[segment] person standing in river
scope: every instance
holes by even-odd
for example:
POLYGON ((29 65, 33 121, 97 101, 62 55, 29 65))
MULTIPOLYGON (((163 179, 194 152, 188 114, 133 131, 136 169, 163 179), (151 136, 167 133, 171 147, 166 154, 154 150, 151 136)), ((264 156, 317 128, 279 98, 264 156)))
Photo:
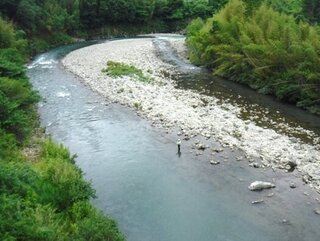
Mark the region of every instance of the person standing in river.
POLYGON ((181 141, 179 138, 176 143, 177 143, 178 153, 180 156, 181 154, 181 141))

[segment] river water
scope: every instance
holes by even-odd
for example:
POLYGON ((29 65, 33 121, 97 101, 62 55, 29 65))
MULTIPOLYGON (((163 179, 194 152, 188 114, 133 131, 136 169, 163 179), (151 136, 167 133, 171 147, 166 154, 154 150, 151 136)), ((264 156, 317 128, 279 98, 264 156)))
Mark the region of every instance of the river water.
MULTIPOLYGON (((39 91, 43 98, 39 108, 42 124, 55 140, 68 146, 72 152, 78 155, 77 164, 84 172, 86 177, 97 191, 97 198, 93 200, 94 205, 117 220, 120 228, 130 241, 283 241, 318 241, 320 236, 320 217, 312 211, 319 206, 318 195, 301 181, 294 173, 287 174, 280 171, 258 171, 249 167, 247 162, 227 162, 213 168, 204 159, 182 149, 182 156, 177 155, 174 137, 161 130, 153 128, 148 121, 142 119, 126 107, 111 103, 94 93, 79 81, 77 77, 63 69, 59 61, 65 55, 71 51, 92 43, 80 43, 74 45, 57 48, 38 56, 28 67, 28 74, 34 87, 39 91), (277 189, 255 193, 248 190, 250 182, 261 179, 270 181, 277 178, 277 189), (295 189, 288 188, 288 183, 293 180, 296 182, 299 188, 295 189), (264 203, 254 205, 250 202, 264 198, 264 203)), ((318 127, 311 122, 301 120, 299 125, 308 126, 314 131, 318 127)), ((180 81, 184 85, 197 85, 193 78, 193 82, 182 77, 180 81)), ((279 113, 278 107, 268 106, 270 112, 279 113)), ((231 159, 236 156, 238 151, 228 153, 231 159)), ((227 85, 226 90, 236 91, 227 85)), ((198 82, 203 81, 203 75, 200 76, 198 82)), ((224 88, 222 83, 219 88, 224 88)), ((297 117, 292 117, 298 122, 297 117)), ((240 98, 249 99, 244 96, 240 98)))

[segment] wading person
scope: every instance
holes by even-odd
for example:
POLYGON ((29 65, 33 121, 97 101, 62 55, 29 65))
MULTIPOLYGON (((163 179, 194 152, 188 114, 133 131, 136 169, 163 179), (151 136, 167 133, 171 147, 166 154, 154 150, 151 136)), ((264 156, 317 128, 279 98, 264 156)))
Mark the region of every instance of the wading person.
POLYGON ((178 152, 179 156, 181 153, 181 141, 179 138, 176 143, 177 144, 178 152))

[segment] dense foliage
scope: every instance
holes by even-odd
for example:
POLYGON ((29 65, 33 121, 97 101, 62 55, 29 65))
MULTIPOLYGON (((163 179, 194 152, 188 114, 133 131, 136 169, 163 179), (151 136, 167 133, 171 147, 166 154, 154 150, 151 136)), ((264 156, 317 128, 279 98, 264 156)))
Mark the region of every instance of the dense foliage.
POLYGON ((303 0, 302 9, 303 7, 303 13, 310 22, 315 23, 319 23, 320 21, 320 1, 318 0, 303 0))
POLYGON ((51 46, 71 42, 70 36, 83 37, 87 37, 91 35, 115 35, 131 33, 178 30, 184 28, 189 19, 196 17, 209 17, 215 10, 220 8, 227 0, 40 0, 0 0, 0 17, 12 21, 21 29, 20 34, 27 37, 29 41, 32 53, 45 50, 51 46))
POLYGON ((0 66, 0 132, 14 137, 19 142, 23 141, 30 133, 34 125, 35 119, 35 113, 33 109, 34 103, 36 103, 38 99, 37 94, 32 90, 25 73, 24 62, 23 49, 25 46, 25 41, 18 38, 13 26, 0 18, 0 66))
POLYGON ((129 23, 138 22, 143 23, 151 20, 157 18, 167 22, 186 19, 187 18, 191 18, 196 16, 205 17, 211 14, 214 9, 220 7, 219 3, 226 2, 222 0, 211 1, 205 0, 195 0, 191 1, 177 0, 99 0, 95 1, 89 0, 84 0, 80 2, 80 21, 87 26, 93 27, 96 26, 101 26, 112 23, 129 23))
MULTIPOLYGON (((181 0, 0 0, 0 7, 0 240, 124 240, 114 221, 104 216, 91 206, 89 201, 94 196, 94 192, 89 183, 83 179, 81 171, 74 165, 74 161, 67 149, 54 143, 50 140, 35 138, 34 134, 38 127, 35 105, 39 99, 38 94, 31 89, 24 66, 26 57, 55 45, 63 44, 72 41, 71 37, 86 37, 93 29, 100 29, 100 33, 119 35, 120 31, 127 34, 133 26, 140 28, 145 31, 177 29, 182 27, 184 22, 196 16, 207 17, 211 15, 212 11, 221 7, 225 0, 208 1, 204 0, 187 1, 181 0)), ((114 66, 137 76, 144 81, 150 80, 141 74, 139 70, 126 66, 114 66)))
POLYGON ((195 63, 205 65, 213 69, 215 74, 239 82, 247 84, 263 93, 275 95, 279 98, 294 103, 311 111, 319 113, 320 101, 320 34, 318 26, 311 26, 303 21, 297 21, 293 16, 278 12, 268 5, 264 4, 248 12, 246 3, 240 0, 231 0, 225 7, 211 18, 205 21, 197 18, 188 28, 188 36, 187 41, 190 51, 190 59, 195 63))
POLYGON ((94 191, 89 183, 84 180, 80 169, 74 165, 74 161, 67 149, 54 143, 50 140, 31 141, 30 137, 37 127, 37 117, 34 105, 39 99, 37 93, 32 90, 27 78, 24 65, 25 61, 25 55, 26 41, 20 38, 19 32, 14 31, 13 25, 0 18, 0 240, 118 240, 125 240, 118 230, 115 222, 104 216, 89 204, 90 198, 94 197, 94 191), (23 150, 29 142, 33 147, 28 151, 34 154, 28 156, 24 155, 23 150))
POLYGON ((94 196, 94 192, 89 183, 83 180, 81 172, 74 164, 73 159, 67 150, 61 146, 55 145, 52 141, 48 140, 41 143, 41 152, 37 160, 32 163, 20 161, 7 161, 2 159, 0 162, 0 240, 7 240, 110 240, 121 241, 125 238, 120 234, 114 221, 107 218, 90 205, 89 199, 94 196))

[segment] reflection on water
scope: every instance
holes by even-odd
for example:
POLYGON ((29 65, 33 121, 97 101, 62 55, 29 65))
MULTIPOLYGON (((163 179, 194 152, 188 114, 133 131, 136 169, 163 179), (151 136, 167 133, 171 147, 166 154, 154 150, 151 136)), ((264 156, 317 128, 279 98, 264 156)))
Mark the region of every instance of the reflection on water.
MULTIPOLYGON (((208 165, 207 161, 200 161, 181 147, 182 155, 178 157, 174 139, 151 128, 148 122, 142 120, 125 107, 109 103, 89 90, 73 75, 63 70, 58 61, 64 54, 80 46, 74 45, 56 49, 38 57, 27 71, 34 86, 45 99, 39 106, 42 123, 55 140, 62 142, 70 148, 72 152, 78 154, 77 162, 97 191, 98 198, 93 201, 95 205, 116 219, 119 223, 120 228, 126 235, 129 241, 250 241, 316 241, 320 235, 319 218, 312 211, 317 202, 305 196, 298 188, 294 190, 288 188, 289 177, 279 173, 268 172, 260 173, 248 167, 246 162, 236 162, 235 157, 240 153, 234 152, 227 153, 230 160, 215 167, 208 165), (250 192, 247 187, 250 182, 260 178, 271 180, 277 178, 277 187, 272 198, 265 197, 272 191, 258 193, 250 192), (264 204, 253 206, 250 202, 262 198, 266 200, 264 204), (50 62, 50 67, 42 62, 50 62), (285 218, 289 222, 282 222, 285 218)), ((298 178, 297 184, 302 185, 298 178)))

